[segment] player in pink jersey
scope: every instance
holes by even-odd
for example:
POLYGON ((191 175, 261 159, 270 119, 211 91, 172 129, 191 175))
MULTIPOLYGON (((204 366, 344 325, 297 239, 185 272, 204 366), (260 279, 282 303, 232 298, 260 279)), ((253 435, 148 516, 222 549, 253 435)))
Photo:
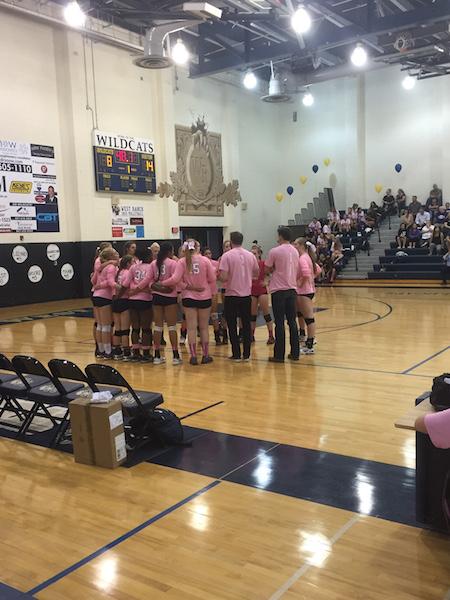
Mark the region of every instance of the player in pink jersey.
POLYGON ((152 310, 152 294, 149 287, 152 275, 151 270, 152 254, 149 248, 143 250, 139 258, 142 262, 134 264, 131 269, 131 278, 129 296, 129 303, 132 331, 131 335, 132 347, 132 361, 152 362, 153 358, 150 351, 152 344, 152 332, 151 327, 153 315, 152 310), (138 345, 140 336, 142 340, 142 346, 138 345), (140 346, 142 349, 142 356, 140 353, 140 346))
POLYGON ((257 260, 259 268, 259 275, 257 279, 253 280, 251 292, 252 300, 252 314, 251 318, 252 334, 252 342, 255 341, 254 335, 256 328, 256 324, 258 312, 258 307, 260 307, 263 313, 267 326, 269 336, 267 342, 268 346, 274 344, 275 340, 273 334, 273 325, 272 318, 270 313, 268 292, 266 284, 265 264, 262 258, 262 249, 255 241, 252 246, 251 250, 257 260))
MULTIPOLYGON (((182 313, 182 318, 180 332, 180 344, 185 345, 187 337, 187 327, 185 314, 182 305, 182 299, 181 295, 182 289, 181 283, 177 285, 178 302, 180 309, 182 313)), ((178 257, 177 255, 178 260, 184 257, 184 253, 183 244, 181 244, 178 250, 178 257)))
POLYGON ((314 342, 316 329, 314 315, 313 301, 315 294, 315 278, 320 274, 321 270, 320 266, 316 262, 316 258, 314 253, 308 242, 303 238, 297 238, 294 243, 299 255, 299 259, 297 277, 297 304, 298 316, 303 318, 306 326, 307 333, 306 346, 300 350, 305 354, 314 354, 314 342))
MULTIPOLYGON (((220 335, 220 323, 218 311, 218 295, 217 280, 211 284, 212 303, 211 312, 211 319, 213 327, 216 345, 221 345, 222 343, 220 335)), ((206 247, 203 252, 203 256, 209 259, 217 276, 218 270, 219 261, 214 260, 212 257, 212 252, 210 248, 206 247)))
POLYGON ((285 317, 289 325, 291 351, 287 358, 298 362, 300 353, 298 329, 296 319, 296 313, 298 252, 291 244, 291 230, 287 227, 278 227, 278 246, 271 249, 265 262, 266 273, 271 273, 269 287, 272 297, 272 306, 275 322, 275 335, 274 356, 269 358, 270 362, 283 363, 285 355, 285 317))
POLYGON ((113 344, 113 352, 114 360, 130 360, 131 356, 129 338, 130 321, 129 304, 129 289, 132 274, 131 269, 134 258, 132 255, 124 255, 119 262, 119 269, 116 278, 117 288, 115 296, 113 297, 112 306, 114 327, 113 344))
POLYGON ((164 282, 166 287, 174 287, 179 283, 183 284, 182 303, 186 316, 189 346, 191 355, 190 364, 197 365, 197 327, 199 328, 203 354, 201 364, 208 364, 214 360, 209 355, 209 321, 211 309, 211 283, 217 279, 210 260, 200 254, 200 245, 197 241, 190 239, 183 243, 185 256, 178 261, 174 274, 164 282))
POLYGON ((136 242, 130 240, 130 241, 125 242, 122 249, 122 255, 123 257, 127 256, 131 256, 132 258, 132 264, 133 264, 140 261, 139 260, 136 254, 137 250, 137 247, 136 242))
POLYGON ((236 361, 241 361, 241 348, 237 328, 237 319, 241 318, 243 341, 243 352, 242 357, 244 361, 250 360, 251 338, 251 296, 252 280, 257 278, 259 274, 259 268, 255 256, 250 252, 242 248, 243 236, 241 232, 232 232, 230 236, 232 248, 222 256, 219 267, 219 279, 226 283, 224 310, 230 336, 230 340, 232 347, 232 355, 230 359, 236 361))
POLYGON ((153 338, 155 351, 153 363, 156 365, 164 363, 165 359, 160 353, 161 339, 163 330, 164 320, 167 322, 170 341, 172 345, 173 355, 173 364, 178 366, 182 362, 179 354, 177 330, 176 326, 178 309, 177 298, 177 288, 171 289, 165 288, 164 282, 172 276, 178 263, 173 258, 174 249, 172 244, 168 242, 162 242, 156 261, 151 262, 151 285, 153 292, 153 312, 155 324, 153 329, 154 334, 153 338))
MULTIPOLYGON (((96 251, 92 271, 90 275, 90 280, 92 285, 91 290, 91 301, 93 297, 93 287, 101 265, 101 262, 99 256, 101 251, 111 246, 111 242, 101 242, 96 249, 96 251)), ((98 311, 97 307, 93 306, 94 323, 93 326, 93 337, 95 344, 95 356, 99 358, 101 354, 98 345, 99 342, 101 342, 101 334, 100 327, 98 321, 98 311)))
POLYGON ((119 257, 118 253, 111 247, 107 247, 100 253, 99 258, 101 263, 94 276, 93 297, 94 306, 97 308, 98 324, 100 331, 101 338, 98 344, 100 354, 99 358, 112 359, 112 337, 111 333, 112 313, 112 300, 113 296, 116 292, 117 286, 116 282, 117 264, 119 257))
MULTIPOLYGON (((227 325, 225 317, 223 310, 226 287, 226 282, 219 282, 220 288, 220 302, 222 306, 222 311, 219 315, 220 327, 219 332, 222 339, 222 344, 224 345, 228 344, 228 332, 227 325)), ((223 252, 221 257, 219 258, 218 263, 219 263, 217 271, 221 270, 220 269, 220 262, 223 255, 231 249, 231 240, 224 240, 222 247, 223 252)))

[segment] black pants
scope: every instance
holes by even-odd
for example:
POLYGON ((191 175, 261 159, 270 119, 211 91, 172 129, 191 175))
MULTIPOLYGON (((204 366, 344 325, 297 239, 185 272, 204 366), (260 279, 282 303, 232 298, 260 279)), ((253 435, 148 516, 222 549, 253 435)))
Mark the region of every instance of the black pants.
POLYGON ((285 317, 288 323, 290 335, 291 356, 298 359, 300 353, 299 342, 299 336, 296 318, 297 311, 296 306, 297 295, 295 289, 279 291, 272 293, 272 307, 275 323, 275 334, 274 357, 283 360, 285 356, 285 317))
POLYGON ((441 270, 441 274, 442 280, 443 283, 447 283, 447 280, 450 279, 450 266, 448 266, 444 265, 441 270))
POLYGON ((249 358, 251 345, 251 296, 242 297, 236 296, 225 296, 224 305, 224 311, 230 338, 232 349, 232 354, 234 358, 241 358, 241 350, 237 328, 237 319, 240 318, 242 323, 243 349, 243 358, 249 358))

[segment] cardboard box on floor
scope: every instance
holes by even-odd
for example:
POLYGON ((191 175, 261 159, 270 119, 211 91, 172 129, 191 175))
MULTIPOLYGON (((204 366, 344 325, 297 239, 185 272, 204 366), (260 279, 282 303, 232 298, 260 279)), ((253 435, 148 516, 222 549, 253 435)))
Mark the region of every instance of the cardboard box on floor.
POLYGON ((69 405, 72 431, 72 437, 75 462, 109 468, 116 468, 125 461, 127 456, 123 421, 122 406, 118 400, 102 404, 91 404, 89 399, 81 398, 72 401, 69 405))

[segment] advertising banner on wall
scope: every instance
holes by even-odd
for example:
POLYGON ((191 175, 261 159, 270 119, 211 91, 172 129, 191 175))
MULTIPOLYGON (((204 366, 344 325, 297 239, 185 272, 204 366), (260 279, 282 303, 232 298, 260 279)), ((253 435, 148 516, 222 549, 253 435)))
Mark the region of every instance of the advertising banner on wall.
POLYGON ((145 237, 144 228, 144 207, 128 205, 112 205, 112 237, 119 239, 130 239, 143 238, 145 237))
POLYGON ((0 139, 0 233, 22 232, 59 232, 58 191, 54 147, 50 146, 17 141, 0 139))

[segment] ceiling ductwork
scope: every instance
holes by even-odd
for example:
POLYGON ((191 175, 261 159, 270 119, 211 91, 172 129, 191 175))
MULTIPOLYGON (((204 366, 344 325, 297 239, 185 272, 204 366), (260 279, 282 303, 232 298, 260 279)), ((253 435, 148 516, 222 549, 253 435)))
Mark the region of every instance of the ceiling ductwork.
POLYGON ((146 31, 144 46, 144 54, 138 57, 133 60, 134 64, 140 67, 148 69, 162 69, 167 68, 173 65, 173 61, 170 56, 168 45, 166 39, 170 34, 180 31, 194 25, 197 25, 203 21, 197 20, 183 20, 185 21, 174 22, 156 25, 146 31))

